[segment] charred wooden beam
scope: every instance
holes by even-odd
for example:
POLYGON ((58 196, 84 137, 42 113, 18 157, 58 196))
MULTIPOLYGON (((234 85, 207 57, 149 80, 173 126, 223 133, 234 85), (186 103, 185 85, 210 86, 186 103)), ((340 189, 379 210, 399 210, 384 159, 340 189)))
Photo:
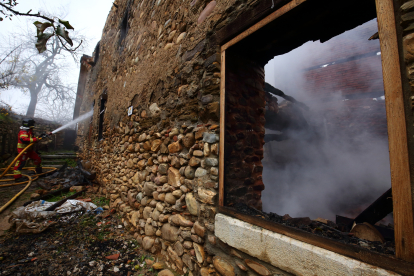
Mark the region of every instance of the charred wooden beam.
POLYGON ((392 191, 391 187, 388 191, 387 191, 382 195, 368 207, 356 217, 354 221, 357 223, 369 222, 372 226, 373 225, 382 219, 390 213, 393 212, 392 191))

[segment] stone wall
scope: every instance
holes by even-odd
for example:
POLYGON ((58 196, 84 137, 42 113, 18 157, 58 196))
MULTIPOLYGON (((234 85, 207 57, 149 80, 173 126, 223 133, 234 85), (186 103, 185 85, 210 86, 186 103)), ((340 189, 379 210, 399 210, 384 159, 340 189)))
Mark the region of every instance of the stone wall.
MULTIPOLYGON (((251 14, 256 21, 271 12, 270 7, 277 9, 287 1, 230 0, 224 1, 118 0, 110 11, 99 45, 99 55, 95 53, 83 96, 80 114, 88 112, 92 106, 94 113, 93 118, 79 125, 77 142, 80 148, 82 158, 90 160, 102 186, 100 192, 110 198, 110 206, 122 216, 124 225, 149 252, 162 254, 171 268, 192 275, 253 275, 288 274, 268 264, 240 252, 229 246, 215 236, 215 217, 218 210, 218 174, 220 98, 220 44, 223 40, 214 35, 220 28, 236 35, 237 31, 225 28, 242 14, 251 14), (264 6, 268 9, 263 13, 255 13, 255 8, 264 6), (133 114, 128 117, 127 108, 133 106, 133 114), (98 140, 100 125, 103 138, 98 140), (105 108, 100 104, 106 99, 105 108)), ((241 175, 236 175, 230 170, 226 171, 227 182, 235 181, 225 188, 228 195, 227 202, 242 200, 260 209, 261 205, 260 196, 263 185, 261 178, 265 96, 262 92, 263 86, 263 67, 250 64, 245 74, 251 77, 236 79, 229 75, 229 87, 228 108, 235 108, 240 118, 229 117, 226 133, 235 139, 227 141, 226 152, 230 144, 232 154, 239 154, 227 164, 241 175), (248 151, 237 152, 238 143, 248 151)), ((233 70, 243 70, 244 60, 235 58, 233 70)))
POLYGON ((4 120, 0 121, 0 152, 2 155, 7 154, 13 154, 17 153, 17 136, 20 129, 19 130, 20 124, 16 121, 11 119, 9 120, 4 120))
MULTIPOLYGON (((230 1, 214 2, 196 1, 183 3, 174 1, 116 1, 118 8, 113 7, 108 17, 100 44, 99 56, 90 71, 81 108, 81 114, 94 108, 94 118, 78 127, 78 142, 84 159, 90 159, 102 185, 101 191, 110 198, 110 206, 123 216, 125 228, 134 233, 145 249, 153 253, 159 252, 166 257, 171 268, 196 275, 209 275, 228 271, 231 275, 245 273, 230 259, 230 249, 214 237, 214 219, 217 212, 218 192, 220 61, 219 46, 211 43, 208 38, 215 27, 235 18, 238 14, 257 5, 257 1, 230 1), (100 105, 102 97, 108 98, 103 118, 103 139, 98 142, 100 105), (133 105, 133 115, 127 116, 127 108, 133 105), (126 17, 129 25, 124 30, 126 17)), ((252 170, 252 180, 257 173, 258 180, 251 183, 250 191, 246 197, 257 202, 255 206, 260 207, 260 179, 260 161, 263 153, 253 152, 249 165, 252 170), (258 163, 254 173, 252 166, 258 163)), ((236 131, 240 135, 258 127, 252 121, 264 114, 251 109, 252 117, 250 127, 236 131)), ((255 151, 259 150, 263 143, 263 137, 257 134, 256 145, 251 147, 255 151)), ((263 84, 263 68, 259 68, 259 86, 263 84)), ((255 271, 240 263, 243 270, 255 271)), ((264 97, 258 105, 264 105, 264 97)))

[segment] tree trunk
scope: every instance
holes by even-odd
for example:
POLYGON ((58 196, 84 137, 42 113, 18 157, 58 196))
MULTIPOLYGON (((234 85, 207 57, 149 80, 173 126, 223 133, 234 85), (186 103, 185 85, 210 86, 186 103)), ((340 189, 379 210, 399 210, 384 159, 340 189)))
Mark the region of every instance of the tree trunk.
POLYGON ((26 116, 28 117, 32 117, 33 119, 35 111, 38 99, 38 96, 36 92, 34 92, 30 91, 31 98, 27 111, 26 116))

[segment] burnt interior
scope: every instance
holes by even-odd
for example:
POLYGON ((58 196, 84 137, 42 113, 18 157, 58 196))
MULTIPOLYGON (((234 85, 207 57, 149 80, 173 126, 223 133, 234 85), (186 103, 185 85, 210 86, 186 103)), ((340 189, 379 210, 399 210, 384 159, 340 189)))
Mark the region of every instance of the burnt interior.
MULTIPOLYGON (((383 191, 383 195, 374 202, 369 202, 351 218, 337 215, 336 223, 319 222, 303 219, 294 220, 288 216, 283 217, 276 214, 263 212, 262 193, 266 193, 267 184, 263 182, 263 160, 265 156, 266 142, 285 140, 284 133, 267 135, 266 130, 270 125, 273 130, 293 129, 302 131, 303 139, 315 139, 316 134, 306 125, 306 115, 300 110, 307 108, 306 104, 291 98, 279 90, 265 85, 265 64, 275 56, 285 54, 309 41, 318 41, 323 42, 376 18, 375 1, 368 0, 339 2, 335 1, 308 0, 260 29, 226 50, 226 84, 224 167, 224 205, 254 216, 261 216, 271 221, 302 229, 306 231, 358 245, 359 240, 351 235, 347 236, 354 223, 376 223, 392 211, 391 189, 383 191), (278 95, 287 100, 283 110, 274 95, 278 95)), ((377 248, 371 245, 371 249, 384 253, 393 254, 393 229, 388 227, 375 226, 387 242, 382 244, 377 248)), ((363 97, 380 97, 384 91, 373 91, 363 97)), ((362 97, 356 92, 347 99, 357 100, 362 97)), ((375 55, 373 51, 354 58, 364 58, 375 55)), ((335 61, 339 63, 351 62, 352 58, 346 58, 335 61)), ((380 124, 385 125, 381 130, 386 136, 386 119, 380 124)), ((385 118, 385 110, 378 113, 385 118)))

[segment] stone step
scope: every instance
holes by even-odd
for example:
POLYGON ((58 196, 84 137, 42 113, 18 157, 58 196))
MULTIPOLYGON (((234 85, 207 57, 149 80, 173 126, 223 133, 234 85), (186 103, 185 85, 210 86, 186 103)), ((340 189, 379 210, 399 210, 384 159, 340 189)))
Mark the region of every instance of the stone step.
POLYGON ((62 165, 66 163, 65 161, 59 160, 53 161, 55 160, 46 160, 48 161, 43 161, 42 164, 45 165, 55 164, 56 165, 62 165))
POLYGON ((41 155, 41 158, 44 159, 60 159, 73 158, 73 159, 77 157, 78 156, 70 154, 66 155, 65 155, 61 154, 63 155, 41 155))
POLYGON ((49 164, 51 165, 47 164, 49 165, 43 165, 43 167, 53 167, 59 169, 64 165, 57 165, 49 164))

